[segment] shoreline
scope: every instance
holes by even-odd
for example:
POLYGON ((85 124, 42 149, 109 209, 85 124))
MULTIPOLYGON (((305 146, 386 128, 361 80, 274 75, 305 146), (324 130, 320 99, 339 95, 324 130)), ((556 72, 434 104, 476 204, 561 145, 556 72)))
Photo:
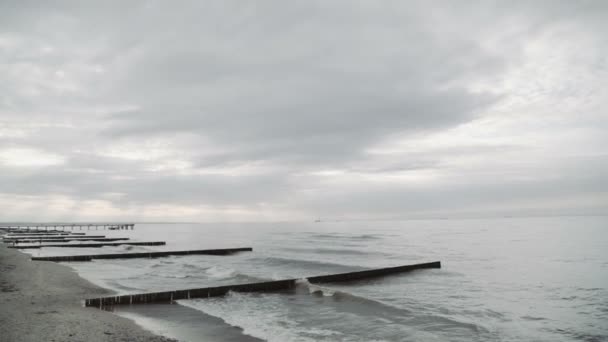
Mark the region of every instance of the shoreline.
POLYGON ((62 342, 67 341, 127 341, 176 342, 177 340, 154 334, 129 319, 110 312, 92 308, 85 308, 82 304, 83 299, 93 296, 112 295, 112 291, 93 284, 80 276, 71 267, 52 262, 31 261, 29 255, 16 250, 7 248, 5 244, 0 244, 0 335, 3 341, 15 342, 46 341, 62 342))

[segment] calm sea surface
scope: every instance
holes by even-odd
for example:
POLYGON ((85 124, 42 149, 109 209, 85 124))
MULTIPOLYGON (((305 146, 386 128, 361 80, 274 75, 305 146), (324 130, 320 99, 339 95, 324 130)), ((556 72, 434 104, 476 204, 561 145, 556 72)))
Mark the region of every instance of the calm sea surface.
POLYGON ((237 341, 261 339, 271 341, 608 341, 608 217, 559 217, 555 218, 526 218, 360 222, 207 224, 137 224, 134 231, 103 231, 108 236, 126 236, 134 240, 164 240, 168 245, 156 247, 50 248, 28 252, 37 255, 55 255, 241 247, 253 247, 254 251, 230 256, 180 256, 152 259, 99 260, 91 262, 69 263, 84 278, 121 294, 191 288, 328 274, 422 262, 441 261, 444 268, 420 271, 351 284, 315 286, 302 281, 295 290, 276 294, 251 294, 233 293, 224 298, 181 300, 178 305, 148 305, 119 308, 115 313, 131 318, 153 331, 186 341, 237 341))

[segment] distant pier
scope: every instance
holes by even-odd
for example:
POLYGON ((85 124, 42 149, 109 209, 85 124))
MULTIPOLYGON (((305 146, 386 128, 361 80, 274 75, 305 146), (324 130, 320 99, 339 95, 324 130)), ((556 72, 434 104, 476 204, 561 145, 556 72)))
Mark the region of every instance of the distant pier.
POLYGON ((135 223, 24 223, 22 224, 4 224, 0 225, 0 229, 8 231, 35 231, 39 232, 52 231, 64 231, 67 229, 73 230, 77 229, 81 230, 85 229, 90 230, 94 229, 95 230, 130 230, 134 229, 135 223))

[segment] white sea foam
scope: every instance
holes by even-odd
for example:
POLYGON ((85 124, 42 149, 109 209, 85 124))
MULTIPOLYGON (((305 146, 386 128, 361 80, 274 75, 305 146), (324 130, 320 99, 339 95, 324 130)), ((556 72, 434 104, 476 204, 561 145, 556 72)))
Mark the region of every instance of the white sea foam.
POLYGON ((302 287, 306 288, 310 294, 317 294, 329 297, 333 296, 335 293, 335 291, 328 288, 313 284, 309 282, 306 278, 303 278, 296 281, 296 285, 302 287))
POLYGON ((220 266, 213 266, 205 270, 206 275, 207 275, 212 278, 216 278, 219 279, 224 278, 228 278, 233 276, 237 273, 234 269, 222 267, 220 266))
POLYGON ((180 300, 178 303, 201 311, 209 315, 221 318, 230 325, 242 328, 244 333, 271 342, 281 342, 290 341, 311 342, 340 336, 338 332, 309 326, 303 326, 290 317, 289 306, 285 305, 283 296, 274 294, 246 294, 230 292, 225 298, 219 298, 188 300, 180 300))

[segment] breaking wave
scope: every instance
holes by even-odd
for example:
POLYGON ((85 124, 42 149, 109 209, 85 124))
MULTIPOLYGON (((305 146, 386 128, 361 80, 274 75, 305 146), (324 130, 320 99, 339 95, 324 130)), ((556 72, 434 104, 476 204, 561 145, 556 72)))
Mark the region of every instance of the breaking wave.
POLYGON ((363 267, 337 263, 309 260, 293 258, 269 257, 262 260, 267 264, 271 265, 288 266, 302 268, 306 269, 321 270, 338 270, 342 272, 356 271, 364 269, 363 267))

